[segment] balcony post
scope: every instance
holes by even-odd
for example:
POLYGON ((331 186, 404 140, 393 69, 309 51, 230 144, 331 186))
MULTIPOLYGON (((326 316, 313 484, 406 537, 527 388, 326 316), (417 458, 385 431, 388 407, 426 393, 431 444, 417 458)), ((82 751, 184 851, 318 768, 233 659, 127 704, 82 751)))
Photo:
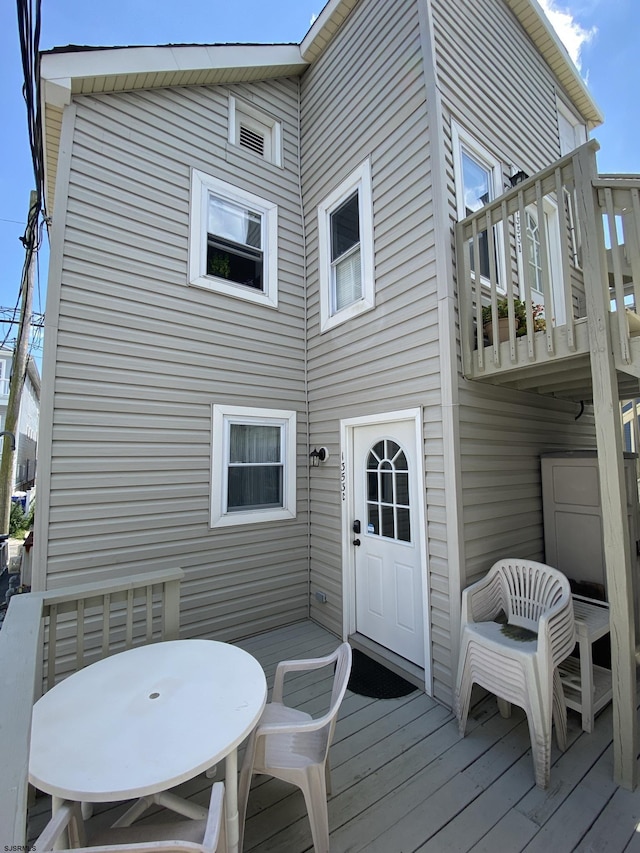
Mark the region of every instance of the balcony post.
POLYGON ((636 676, 634 602, 630 546, 627 525, 627 500, 623 469, 623 451, 619 417, 618 389, 609 318, 609 296, 603 227, 594 184, 597 174, 595 151, 591 145, 585 145, 576 151, 573 161, 578 217, 582 228, 583 268, 593 388, 593 397, 601 498, 605 565, 611 617, 611 640, 613 711, 614 781, 632 791, 637 785, 637 749, 636 676))

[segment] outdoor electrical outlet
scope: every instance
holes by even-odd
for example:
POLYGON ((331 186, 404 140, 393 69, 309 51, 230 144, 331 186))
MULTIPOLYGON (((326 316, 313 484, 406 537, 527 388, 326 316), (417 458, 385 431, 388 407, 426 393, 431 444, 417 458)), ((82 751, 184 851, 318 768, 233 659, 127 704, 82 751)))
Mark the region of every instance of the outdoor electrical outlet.
POLYGON ((327 603, 327 597, 325 593, 320 591, 316 591, 315 593, 315 597, 317 601, 323 604, 327 603))

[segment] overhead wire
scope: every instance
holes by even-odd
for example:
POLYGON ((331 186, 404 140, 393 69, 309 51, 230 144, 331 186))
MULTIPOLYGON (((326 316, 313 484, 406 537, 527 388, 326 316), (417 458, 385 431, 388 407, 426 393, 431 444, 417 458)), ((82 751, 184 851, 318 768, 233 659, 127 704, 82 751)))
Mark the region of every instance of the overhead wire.
MULTIPOLYGON (((41 105, 40 44, 41 20, 41 0, 16 0, 19 42, 24 81, 22 91, 26 107, 28 134, 35 188, 35 202, 31 205, 28 215, 24 235, 20 238, 26 251, 19 291, 11 320, 7 321, 9 325, 0 347, 4 347, 8 342, 12 327, 20 313, 20 307, 22 292, 35 256, 36 264, 38 259, 37 254, 43 239, 43 223, 39 220, 45 209, 45 178, 41 105)), ((38 298, 40 299, 40 271, 37 265, 38 298)), ((33 314, 28 320, 33 321, 33 314)))
POLYGON ((15 306, 12 310, 12 316, 10 320, 2 321, 8 323, 8 328, 6 333, 3 339, 0 343, 0 349, 5 348, 12 330, 13 325, 19 321, 16 319, 19 315, 19 310, 21 293, 19 293, 17 302, 15 306))
MULTIPOLYGON (((44 200, 44 166, 41 109, 41 87, 39 46, 41 23, 41 0, 17 0, 18 29, 24 80, 23 91, 27 114, 27 124, 37 199, 37 211, 35 215, 39 216, 44 200)), ((34 216, 30 210, 30 220, 34 216)), ((27 222, 27 231, 31 223, 27 222)))

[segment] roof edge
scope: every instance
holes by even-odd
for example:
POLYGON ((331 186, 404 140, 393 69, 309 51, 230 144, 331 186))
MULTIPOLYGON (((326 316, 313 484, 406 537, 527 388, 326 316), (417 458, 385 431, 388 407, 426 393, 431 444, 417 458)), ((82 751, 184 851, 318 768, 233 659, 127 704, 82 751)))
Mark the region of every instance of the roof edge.
MULTIPOLYGON (((302 59, 299 45, 177 45, 138 47, 130 47, 58 50, 41 53, 41 76, 45 84, 45 98, 48 102, 56 88, 70 89, 74 80, 89 80, 95 78, 111 78, 114 91, 122 85, 123 79, 130 75, 161 74, 171 72, 186 74, 206 70, 276 68, 281 69, 281 74, 299 74, 308 64, 302 59)), ((59 93, 52 97, 61 98, 59 93)))
POLYGON ((300 44, 301 57, 311 63, 324 51, 343 22, 360 0, 328 0, 306 35, 300 44))
POLYGON ((604 117, 563 43, 537 0, 506 0, 507 4, 538 49, 569 97, 592 129, 603 123, 604 117))

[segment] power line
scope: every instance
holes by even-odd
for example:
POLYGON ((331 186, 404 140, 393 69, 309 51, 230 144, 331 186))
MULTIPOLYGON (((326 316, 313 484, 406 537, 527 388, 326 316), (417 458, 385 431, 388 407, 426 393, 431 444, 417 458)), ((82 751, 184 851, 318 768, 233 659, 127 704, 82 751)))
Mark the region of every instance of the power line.
MULTIPOLYGON (((30 204, 24 234, 20 239, 25 249, 25 259, 21 279, 21 283, 12 317, 14 321, 18 315, 23 295, 22 290, 42 241, 43 229, 39 221, 45 206, 44 158, 41 107, 41 96, 40 54, 39 47, 41 23, 41 0, 16 0, 17 6, 18 30, 24 81, 22 89, 26 107, 28 132, 35 186, 35 196, 30 204)), ((8 332, 0 345, 4 347, 8 339, 8 332)))
MULTIPOLYGON (((24 76, 23 93, 26 106, 29 141, 31 151, 36 195, 36 204, 30 209, 24 241, 27 235, 32 235, 30 242, 39 236, 35 224, 44 206, 44 165, 40 93, 41 87, 39 46, 41 22, 41 0, 17 0, 17 11, 20 49, 24 76)), ((25 242, 25 248, 29 249, 25 242)))
MULTIPOLYGON (((30 325, 32 329, 38 329, 43 328, 44 324, 44 314, 33 312, 32 311, 30 325)), ((19 325, 20 321, 19 319, 4 319, 0 318, 0 324, 5 323, 12 325, 19 325)))
MULTIPOLYGON (((13 309, 7 309, 11 314, 11 320, 7 321, 3 321, 9 323, 9 327, 6 334, 4 338, 0 344, 0 348, 5 348, 9 338, 9 335, 11 331, 11 327, 14 323, 19 322, 16 318, 18 314, 21 297, 22 288, 21 286, 17 299, 17 303, 13 309)), ((29 252, 27 257, 30 257, 29 252)))

